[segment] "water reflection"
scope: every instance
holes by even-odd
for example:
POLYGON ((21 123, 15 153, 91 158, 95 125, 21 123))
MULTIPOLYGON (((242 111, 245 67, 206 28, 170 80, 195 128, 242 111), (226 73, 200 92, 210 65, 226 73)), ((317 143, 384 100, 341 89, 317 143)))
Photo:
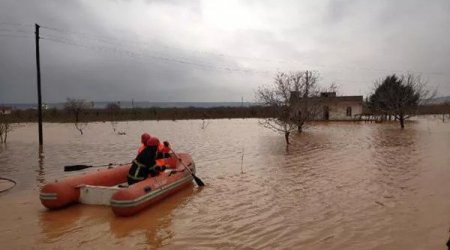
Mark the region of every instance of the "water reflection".
POLYGON ((39 213, 39 222, 43 237, 42 242, 45 244, 55 244, 63 246, 69 242, 79 247, 89 247, 99 240, 104 241, 109 235, 113 236, 113 240, 107 243, 122 246, 130 246, 130 242, 123 244, 123 239, 132 240, 132 248, 146 246, 145 248, 158 248, 166 244, 173 237, 174 233, 171 227, 173 217, 177 215, 176 210, 182 208, 192 197, 196 193, 200 192, 201 189, 197 189, 192 185, 169 197, 133 217, 116 217, 108 206, 98 206, 76 205, 59 210, 52 211, 44 210, 39 213))
POLYGON ((7 164, 6 163, 7 157, 8 159, 9 146, 8 144, 0 143, 0 161, 1 165, 0 170, 0 176, 4 176, 11 175, 12 169, 13 167, 7 164))
POLYGON ((410 189, 410 180, 419 174, 418 168, 421 164, 422 158, 421 154, 418 150, 418 144, 422 143, 417 136, 417 129, 409 128, 399 131, 394 128, 387 129, 383 126, 378 126, 373 131, 373 139, 372 144, 374 145, 372 153, 373 167, 374 181, 379 185, 380 191, 384 193, 383 196, 393 196, 391 193, 398 189, 403 190, 410 189))
POLYGON ((118 217, 110 220, 109 224, 111 233, 119 240, 122 238, 127 238, 135 234, 145 234, 146 242, 138 242, 135 244, 144 244, 148 248, 159 248, 168 243, 175 233, 171 227, 173 217, 176 216, 176 209, 181 207, 191 198, 194 193, 200 192, 201 189, 194 189, 194 184, 165 199, 164 201, 154 205, 148 209, 143 211, 136 216, 128 217, 118 217))
POLYGON ((81 219, 83 212, 84 207, 80 205, 74 205, 64 209, 52 211, 46 210, 42 210, 39 214, 39 221, 42 232, 44 237, 44 242, 49 243, 57 241, 63 236, 70 232, 75 230, 77 222, 81 219))
POLYGON ((44 152, 44 147, 43 145, 39 145, 38 156, 38 167, 37 171, 36 180, 38 183, 38 187, 44 186, 42 185, 45 184, 45 178, 44 161, 45 157, 44 152))

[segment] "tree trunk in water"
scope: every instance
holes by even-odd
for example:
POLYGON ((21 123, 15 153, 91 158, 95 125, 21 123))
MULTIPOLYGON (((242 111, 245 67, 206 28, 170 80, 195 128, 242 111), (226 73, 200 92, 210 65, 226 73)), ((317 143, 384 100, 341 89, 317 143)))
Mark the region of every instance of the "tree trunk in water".
POLYGON ((82 128, 77 125, 79 124, 75 124, 76 129, 80 132, 81 135, 83 135, 83 133, 82 128))
POLYGON ((289 139, 290 132, 285 132, 285 140, 287 145, 289 145, 290 144, 289 139))
POLYGON ((298 132, 301 133, 302 131, 302 125, 298 125, 298 132))
POLYGON ((400 122, 401 129, 404 129, 404 116, 401 114, 399 118, 400 122))

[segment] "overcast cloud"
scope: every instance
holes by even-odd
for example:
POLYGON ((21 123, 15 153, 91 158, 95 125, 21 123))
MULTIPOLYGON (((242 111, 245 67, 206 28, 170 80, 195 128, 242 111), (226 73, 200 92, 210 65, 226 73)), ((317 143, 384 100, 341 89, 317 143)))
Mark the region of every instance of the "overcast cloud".
POLYGON ((438 95, 450 95, 450 0, 360 1, 324 1, 206 0, 202 1, 126 0, 90 0, 70 1, 48 0, 0 0, 0 103, 36 102, 36 80, 34 36, 34 22, 41 25, 41 61, 43 102, 60 102, 69 97, 101 101, 135 100, 142 101, 240 101, 241 97, 252 102, 258 85, 270 83, 277 71, 316 70, 321 74, 320 82, 324 87, 335 81, 339 87, 339 95, 367 95, 372 88, 374 81, 392 73, 418 72, 429 82, 430 88, 438 88, 438 95))

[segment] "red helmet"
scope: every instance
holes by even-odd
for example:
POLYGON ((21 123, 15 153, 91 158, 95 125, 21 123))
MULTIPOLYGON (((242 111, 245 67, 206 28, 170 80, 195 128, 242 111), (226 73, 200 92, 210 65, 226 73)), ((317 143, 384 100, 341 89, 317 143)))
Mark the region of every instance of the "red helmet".
POLYGON ((151 138, 147 140, 146 146, 158 146, 160 143, 159 139, 156 137, 151 137, 151 138))
POLYGON ((151 135, 147 133, 143 133, 141 136, 141 143, 145 144, 145 142, 149 140, 151 137, 151 135))

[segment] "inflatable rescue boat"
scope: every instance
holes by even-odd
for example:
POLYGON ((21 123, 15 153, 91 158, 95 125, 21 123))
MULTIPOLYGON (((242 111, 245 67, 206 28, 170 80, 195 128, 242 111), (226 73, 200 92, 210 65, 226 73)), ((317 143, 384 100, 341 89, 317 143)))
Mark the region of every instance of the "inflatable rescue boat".
POLYGON ((165 160, 170 167, 155 177, 149 177, 144 180, 129 186, 127 184, 127 176, 131 164, 117 166, 112 168, 95 170, 76 176, 68 177, 64 179, 49 183, 42 187, 40 194, 41 203, 47 208, 52 209, 59 209, 75 203, 98 205, 109 205, 117 216, 129 216, 135 214, 149 206, 174 193, 192 184, 193 176, 185 167, 187 167, 195 174, 195 164, 190 156, 186 154, 181 153, 177 155, 178 159, 173 155, 165 160))

